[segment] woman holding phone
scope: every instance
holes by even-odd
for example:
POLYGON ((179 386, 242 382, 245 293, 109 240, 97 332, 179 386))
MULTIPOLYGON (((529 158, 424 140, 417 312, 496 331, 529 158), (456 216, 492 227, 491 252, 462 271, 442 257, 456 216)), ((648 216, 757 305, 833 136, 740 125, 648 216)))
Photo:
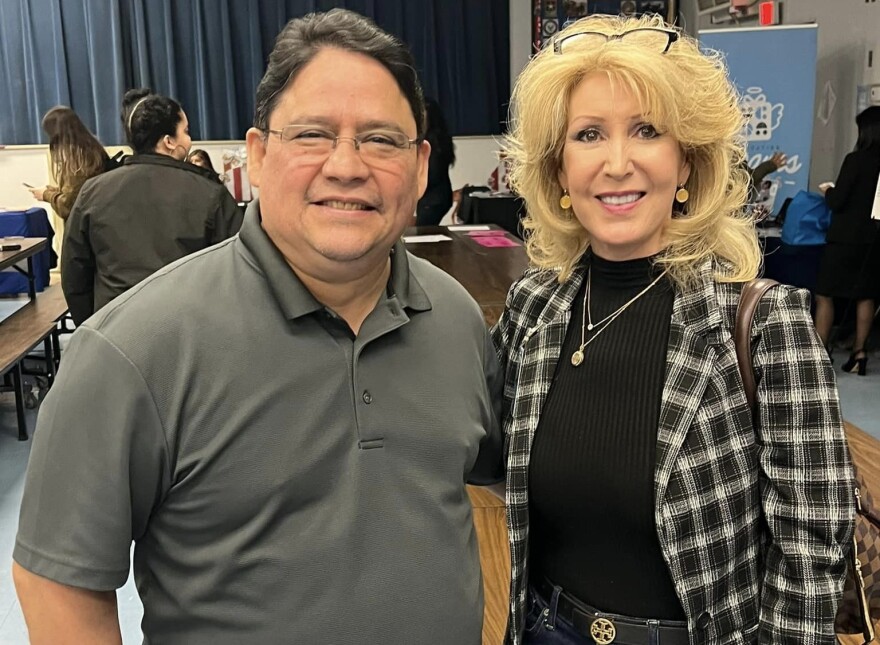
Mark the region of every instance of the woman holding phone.
POLYGON ((49 138, 50 162, 57 185, 34 187, 24 183, 36 200, 48 202, 62 220, 66 220, 84 183, 89 179, 105 171, 110 163, 110 159, 100 142, 94 137, 75 112, 67 106, 55 106, 43 116, 42 126, 49 138))

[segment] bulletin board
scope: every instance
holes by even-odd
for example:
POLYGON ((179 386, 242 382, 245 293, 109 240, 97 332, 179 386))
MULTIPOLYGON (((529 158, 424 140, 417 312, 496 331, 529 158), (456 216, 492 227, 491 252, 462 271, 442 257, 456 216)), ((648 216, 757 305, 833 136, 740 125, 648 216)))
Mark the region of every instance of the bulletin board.
POLYGON ((677 22, 678 10, 678 0, 532 0, 533 6, 532 39, 534 51, 538 51, 562 28, 569 22, 588 15, 597 14, 627 15, 658 14, 671 24, 677 22))

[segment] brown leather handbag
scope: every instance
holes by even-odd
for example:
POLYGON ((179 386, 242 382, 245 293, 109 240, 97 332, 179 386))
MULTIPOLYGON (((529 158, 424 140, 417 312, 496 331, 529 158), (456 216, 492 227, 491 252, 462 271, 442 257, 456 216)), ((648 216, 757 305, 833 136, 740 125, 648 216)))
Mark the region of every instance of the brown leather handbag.
MULTIPOLYGON (((843 597, 835 619, 835 633, 860 633, 864 638, 864 645, 874 641, 873 620, 880 618, 880 515, 864 481, 859 475, 859 470, 855 468, 855 493, 857 510, 853 543, 843 597)), ((750 332, 755 312, 761 299, 767 291, 778 283, 774 280, 758 278, 743 285, 737 310, 734 332, 734 340, 738 364, 748 404, 755 415, 757 387, 754 375, 750 342, 750 332)))
POLYGON ((870 616, 868 622, 872 627, 880 617, 880 508, 873 498, 872 491, 880 490, 880 470, 878 466, 878 444, 874 438, 849 423, 844 423, 852 456, 858 495, 854 537, 862 576, 863 590, 857 585, 858 579, 848 577, 844 592, 844 598, 838 611, 836 628, 839 633, 856 633, 865 635, 865 642, 870 642, 864 626, 864 616, 870 616))

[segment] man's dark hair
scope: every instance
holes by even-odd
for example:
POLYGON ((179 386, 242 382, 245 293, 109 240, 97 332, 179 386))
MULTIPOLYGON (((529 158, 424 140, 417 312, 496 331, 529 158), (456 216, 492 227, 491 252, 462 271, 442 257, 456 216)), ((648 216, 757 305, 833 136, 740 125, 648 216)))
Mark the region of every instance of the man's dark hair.
POLYGON ((182 120, 182 108, 178 102, 168 97, 154 94, 147 88, 127 90, 123 98, 121 118, 128 143, 136 153, 140 154, 153 152, 161 138, 166 135, 175 136, 178 125, 182 120))
POLYGON ((368 56, 380 63, 391 73, 411 108, 416 124, 418 138, 425 135, 425 111, 423 95, 411 53, 399 39, 383 31, 371 20, 354 12, 342 9, 333 9, 324 13, 313 13, 291 20, 278 35, 264 75, 257 89, 254 126, 265 131, 269 126, 269 118, 284 90, 321 49, 331 47, 368 56))

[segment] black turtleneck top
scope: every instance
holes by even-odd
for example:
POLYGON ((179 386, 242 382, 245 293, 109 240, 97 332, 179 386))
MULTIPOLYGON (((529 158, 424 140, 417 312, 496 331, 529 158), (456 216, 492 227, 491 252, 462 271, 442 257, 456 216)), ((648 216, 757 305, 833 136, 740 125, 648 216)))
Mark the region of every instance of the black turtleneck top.
MULTIPOLYGON (((529 576, 534 583, 545 577, 575 598, 602 611, 647 618, 685 620, 685 616, 660 548, 654 517, 654 479, 658 425, 673 298, 673 285, 666 276, 639 298, 585 348, 583 364, 574 368, 570 358, 581 343, 581 329, 587 278, 573 304, 566 338, 532 446, 529 471, 530 545, 529 576)), ((659 273, 651 257, 614 263, 594 255, 585 259, 591 269, 591 318, 594 325, 645 288, 659 273)), ((604 326, 585 332, 586 341, 604 326)))

